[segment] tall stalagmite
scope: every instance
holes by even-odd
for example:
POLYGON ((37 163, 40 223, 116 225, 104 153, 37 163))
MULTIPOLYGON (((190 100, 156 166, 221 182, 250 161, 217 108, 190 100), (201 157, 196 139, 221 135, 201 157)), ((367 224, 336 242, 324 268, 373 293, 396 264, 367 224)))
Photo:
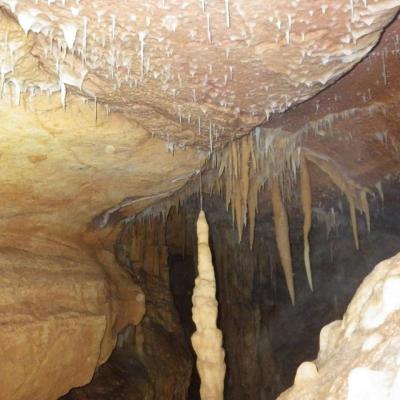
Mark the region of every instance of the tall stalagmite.
POLYGON ((225 372, 226 368, 224 360, 225 353, 222 344, 223 339, 222 333, 217 327, 218 303, 216 299, 216 284, 211 252, 209 247, 208 236, 209 231, 204 211, 201 209, 197 222, 198 250, 198 276, 195 281, 195 286, 192 299, 193 305, 192 312, 193 320, 196 326, 196 331, 192 337, 192 344, 197 356, 197 367, 201 380, 200 394, 202 400, 223 400, 225 372))

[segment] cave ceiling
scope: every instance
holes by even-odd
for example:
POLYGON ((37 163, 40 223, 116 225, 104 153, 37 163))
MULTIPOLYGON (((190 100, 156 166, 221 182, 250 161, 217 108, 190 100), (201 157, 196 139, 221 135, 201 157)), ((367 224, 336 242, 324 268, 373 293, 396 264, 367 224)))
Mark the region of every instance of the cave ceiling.
POLYGON ((398 69, 400 27, 396 16, 400 2, 395 0, 308 1, 304 0, 246 1, 183 1, 161 0, 145 2, 129 0, 115 2, 107 0, 0 0, 0 98, 1 227, 7 231, 61 236, 76 240, 87 230, 93 217, 129 201, 132 214, 173 193, 197 172, 211 151, 247 134, 258 124, 266 135, 272 132, 303 132, 305 147, 334 159, 349 176, 365 185, 374 184, 384 176, 398 170, 398 103, 399 94, 398 69))

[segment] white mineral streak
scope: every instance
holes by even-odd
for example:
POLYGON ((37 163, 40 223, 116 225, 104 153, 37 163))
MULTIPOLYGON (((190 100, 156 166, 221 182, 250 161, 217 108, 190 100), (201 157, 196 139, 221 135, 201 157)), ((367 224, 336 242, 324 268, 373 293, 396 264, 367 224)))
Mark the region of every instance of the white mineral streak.
POLYGON ((392 258, 384 261, 377 265, 371 274, 365 278, 350 304, 342 321, 333 322, 322 329, 320 337, 320 350, 317 359, 313 363, 304 363, 299 367, 294 384, 291 388, 279 396, 278 400, 391 400, 400 399, 400 257, 400 253, 392 258))
POLYGON ((209 247, 208 236, 208 225, 206 220, 204 211, 201 209, 197 223, 198 249, 198 276, 195 281, 195 286, 192 299, 193 304, 192 313, 196 327, 196 331, 192 337, 192 344, 197 356, 197 367, 201 380, 200 394, 202 400, 223 400, 225 372, 226 368, 224 360, 225 353, 222 344, 223 340, 222 333, 217 327, 218 303, 216 299, 216 284, 211 252, 209 247))

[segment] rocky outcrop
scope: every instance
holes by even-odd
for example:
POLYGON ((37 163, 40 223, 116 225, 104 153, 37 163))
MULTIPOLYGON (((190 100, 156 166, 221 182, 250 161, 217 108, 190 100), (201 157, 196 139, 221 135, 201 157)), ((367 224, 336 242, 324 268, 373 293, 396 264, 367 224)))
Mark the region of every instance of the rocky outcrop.
POLYGON ((1 383, 0 400, 55 400, 74 387, 84 385, 90 381, 96 368, 107 360, 116 342, 118 331, 128 323, 138 324, 144 315, 144 295, 138 286, 134 285, 128 275, 121 273, 110 257, 110 253, 102 253, 98 262, 77 247, 47 239, 31 237, 27 243, 16 244, 16 237, 8 237, 0 242, 0 267, 2 272, 0 282, 0 336, 1 360, 0 369, 1 383))
POLYGON ((400 395, 400 383, 399 362, 400 340, 399 326, 400 320, 400 253, 398 255, 377 265, 374 270, 363 282, 357 291, 346 312, 343 319, 332 322, 321 330, 320 339, 320 347, 318 358, 313 362, 305 362, 299 366, 293 386, 280 396, 278 400, 296 400, 300 398, 306 400, 328 400, 332 399, 339 400, 377 399, 384 400, 398 399, 400 395))

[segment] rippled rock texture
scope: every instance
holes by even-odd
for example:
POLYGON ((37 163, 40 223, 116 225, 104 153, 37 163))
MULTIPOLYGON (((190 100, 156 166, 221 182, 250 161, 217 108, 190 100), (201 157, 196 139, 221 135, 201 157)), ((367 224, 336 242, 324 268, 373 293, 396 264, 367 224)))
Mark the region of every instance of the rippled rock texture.
POLYGON ((1 381, 1 399, 34 400, 53 400, 65 393, 72 387, 89 383, 96 368, 107 360, 117 340, 117 332, 127 324, 138 324, 144 315, 144 295, 140 288, 132 283, 128 275, 117 271, 106 252, 101 255, 102 261, 94 260, 78 248, 74 248, 66 243, 55 243, 49 240, 33 238, 27 243, 22 243, 17 247, 9 247, 24 238, 8 237, 2 240, 0 246, 0 262, 2 273, 1 278, 0 341, 2 360, 0 367, 1 381))

